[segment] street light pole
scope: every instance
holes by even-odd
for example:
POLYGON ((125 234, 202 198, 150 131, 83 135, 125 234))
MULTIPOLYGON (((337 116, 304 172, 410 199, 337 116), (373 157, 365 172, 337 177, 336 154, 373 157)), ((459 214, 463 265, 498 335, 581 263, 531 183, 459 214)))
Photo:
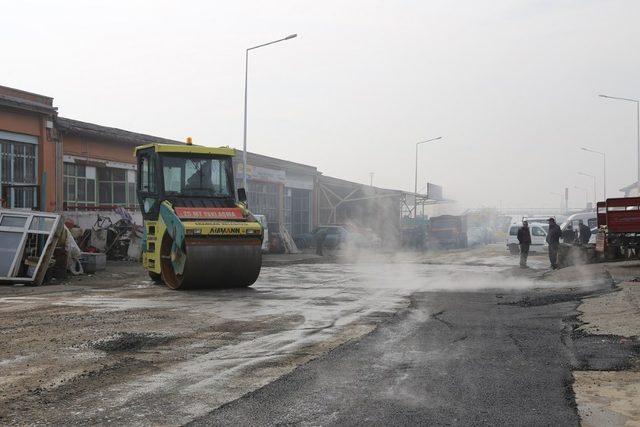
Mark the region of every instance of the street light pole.
POLYGON ((636 114, 637 152, 637 186, 638 196, 640 196, 640 100, 631 98, 615 97, 601 94, 599 97, 608 99, 619 100, 623 101, 632 102, 636 104, 636 114))
POLYGON ((593 179, 593 183, 594 203, 594 207, 597 203, 597 198, 596 191, 597 187, 596 180, 596 176, 582 172, 578 172, 579 175, 581 175, 592 178, 593 179))
POLYGON ((580 187, 578 186, 574 186, 575 189, 579 189, 580 190, 585 191, 585 207, 587 206, 589 202, 588 201, 588 194, 589 192, 587 188, 580 187))
POLYGON ((433 142, 442 139, 442 137, 437 137, 428 140, 422 141, 416 143, 415 154, 415 170, 414 193, 414 218, 418 217, 417 216, 417 192, 418 170, 418 146, 422 144, 433 142))
POLYGON ((606 199, 606 154, 603 152, 598 151, 583 147, 581 149, 585 151, 595 153, 601 155, 603 158, 603 194, 605 201, 606 199))
POLYGON ((563 204, 563 195, 560 193, 554 192, 550 192, 550 194, 559 196, 560 198, 560 213, 562 213, 563 209, 562 210, 563 204))
POLYGON ((243 143, 243 186, 247 192, 248 191, 247 184, 247 114, 248 92, 248 69, 249 51, 262 47, 295 38, 298 34, 292 34, 287 37, 252 47, 246 49, 245 62, 245 76, 244 99, 244 110, 243 143))

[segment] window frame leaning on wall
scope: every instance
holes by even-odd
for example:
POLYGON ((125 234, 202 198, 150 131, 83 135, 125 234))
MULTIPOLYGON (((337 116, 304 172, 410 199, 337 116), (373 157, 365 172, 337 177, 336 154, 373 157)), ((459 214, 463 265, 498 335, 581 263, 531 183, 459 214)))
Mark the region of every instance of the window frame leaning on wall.
MULTIPOLYGON (((0 283, 20 283, 38 285, 42 283, 57 241, 63 230, 61 215, 42 212, 31 211, 9 210, 0 209, 0 235, 17 234, 21 235, 5 276, 0 276, 0 283), (32 277, 18 275, 20 263, 22 262, 27 241, 30 234, 39 237, 46 237, 32 277), (24 224, 20 225, 3 225, 6 218, 19 219, 24 219, 24 224), (43 227, 42 224, 47 224, 47 220, 51 220, 48 227, 43 227), (39 222, 34 222, 35 218, 39 222)), ((0 240, 0 247, 12 253, 12 248, 5 248, 4 243, 0 240)))

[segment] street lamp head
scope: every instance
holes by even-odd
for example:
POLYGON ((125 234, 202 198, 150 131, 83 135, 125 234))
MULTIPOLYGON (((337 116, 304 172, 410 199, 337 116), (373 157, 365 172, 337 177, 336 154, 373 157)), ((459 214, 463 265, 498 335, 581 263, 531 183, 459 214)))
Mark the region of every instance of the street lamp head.
POLYGON ((439 136, 441 137, 438 137, 422 141, 417 142, 416 145, 427 143, 436 142, 434 141, 440 140, 444 137, 439 136))
POLYGON ((597 95, 602 98, 610 98, 609 96, 601 94, 597 95))
POLYGON ((292 39, 297 37, 297 34, 290 34, 292 35, 287 35, 289 36, 285 37, 285 41, 286 40, 292 39))

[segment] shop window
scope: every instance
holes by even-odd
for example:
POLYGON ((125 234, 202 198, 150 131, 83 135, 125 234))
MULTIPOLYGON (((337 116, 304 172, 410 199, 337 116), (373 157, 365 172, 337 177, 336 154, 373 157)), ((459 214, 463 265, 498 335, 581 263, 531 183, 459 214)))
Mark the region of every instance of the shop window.
POLYGON ((292 233, 292 211, 291 206, 292 192, 292 188, 285 188, 284 201, 284 224, 291 235, 292 233))
POLYGON ((266 216, 270 232, 279 232, 279 212, 280 208, 279 195, 279 184, 254 182, 248 181, 247 200, 250 211, 257 214, 261 214, 266 216))
POLYGON ((290 230, 292 235, 296 236, 298 235, 310 233, 311 215, 311 191, 302 189, 288 189, 290 192, 291 204, 290 202, 291 210, 291 226, 290 230))

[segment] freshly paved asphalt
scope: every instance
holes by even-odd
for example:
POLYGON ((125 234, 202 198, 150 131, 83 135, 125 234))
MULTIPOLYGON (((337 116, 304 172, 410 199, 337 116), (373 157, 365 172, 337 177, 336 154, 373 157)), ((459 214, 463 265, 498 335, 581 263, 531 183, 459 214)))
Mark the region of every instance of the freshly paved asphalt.
POLYGON ((194 421, 194 425, 262 425, 285 424, 338 425, 578 425, 579 421, 571 389, 571 370, 572 358, 571 329, 563 319, 574 315, 578 302, 569 298, 536 304, 516 305, 503 304, 520 298, 510 294, 501 295, 494 292, 465 293, 423 293, 414 295, 411 306, 381 325, 377 330, 357 341, 344 345, 320 358, 298 368, 290 374, 242 398, 229 403, 194 421))

